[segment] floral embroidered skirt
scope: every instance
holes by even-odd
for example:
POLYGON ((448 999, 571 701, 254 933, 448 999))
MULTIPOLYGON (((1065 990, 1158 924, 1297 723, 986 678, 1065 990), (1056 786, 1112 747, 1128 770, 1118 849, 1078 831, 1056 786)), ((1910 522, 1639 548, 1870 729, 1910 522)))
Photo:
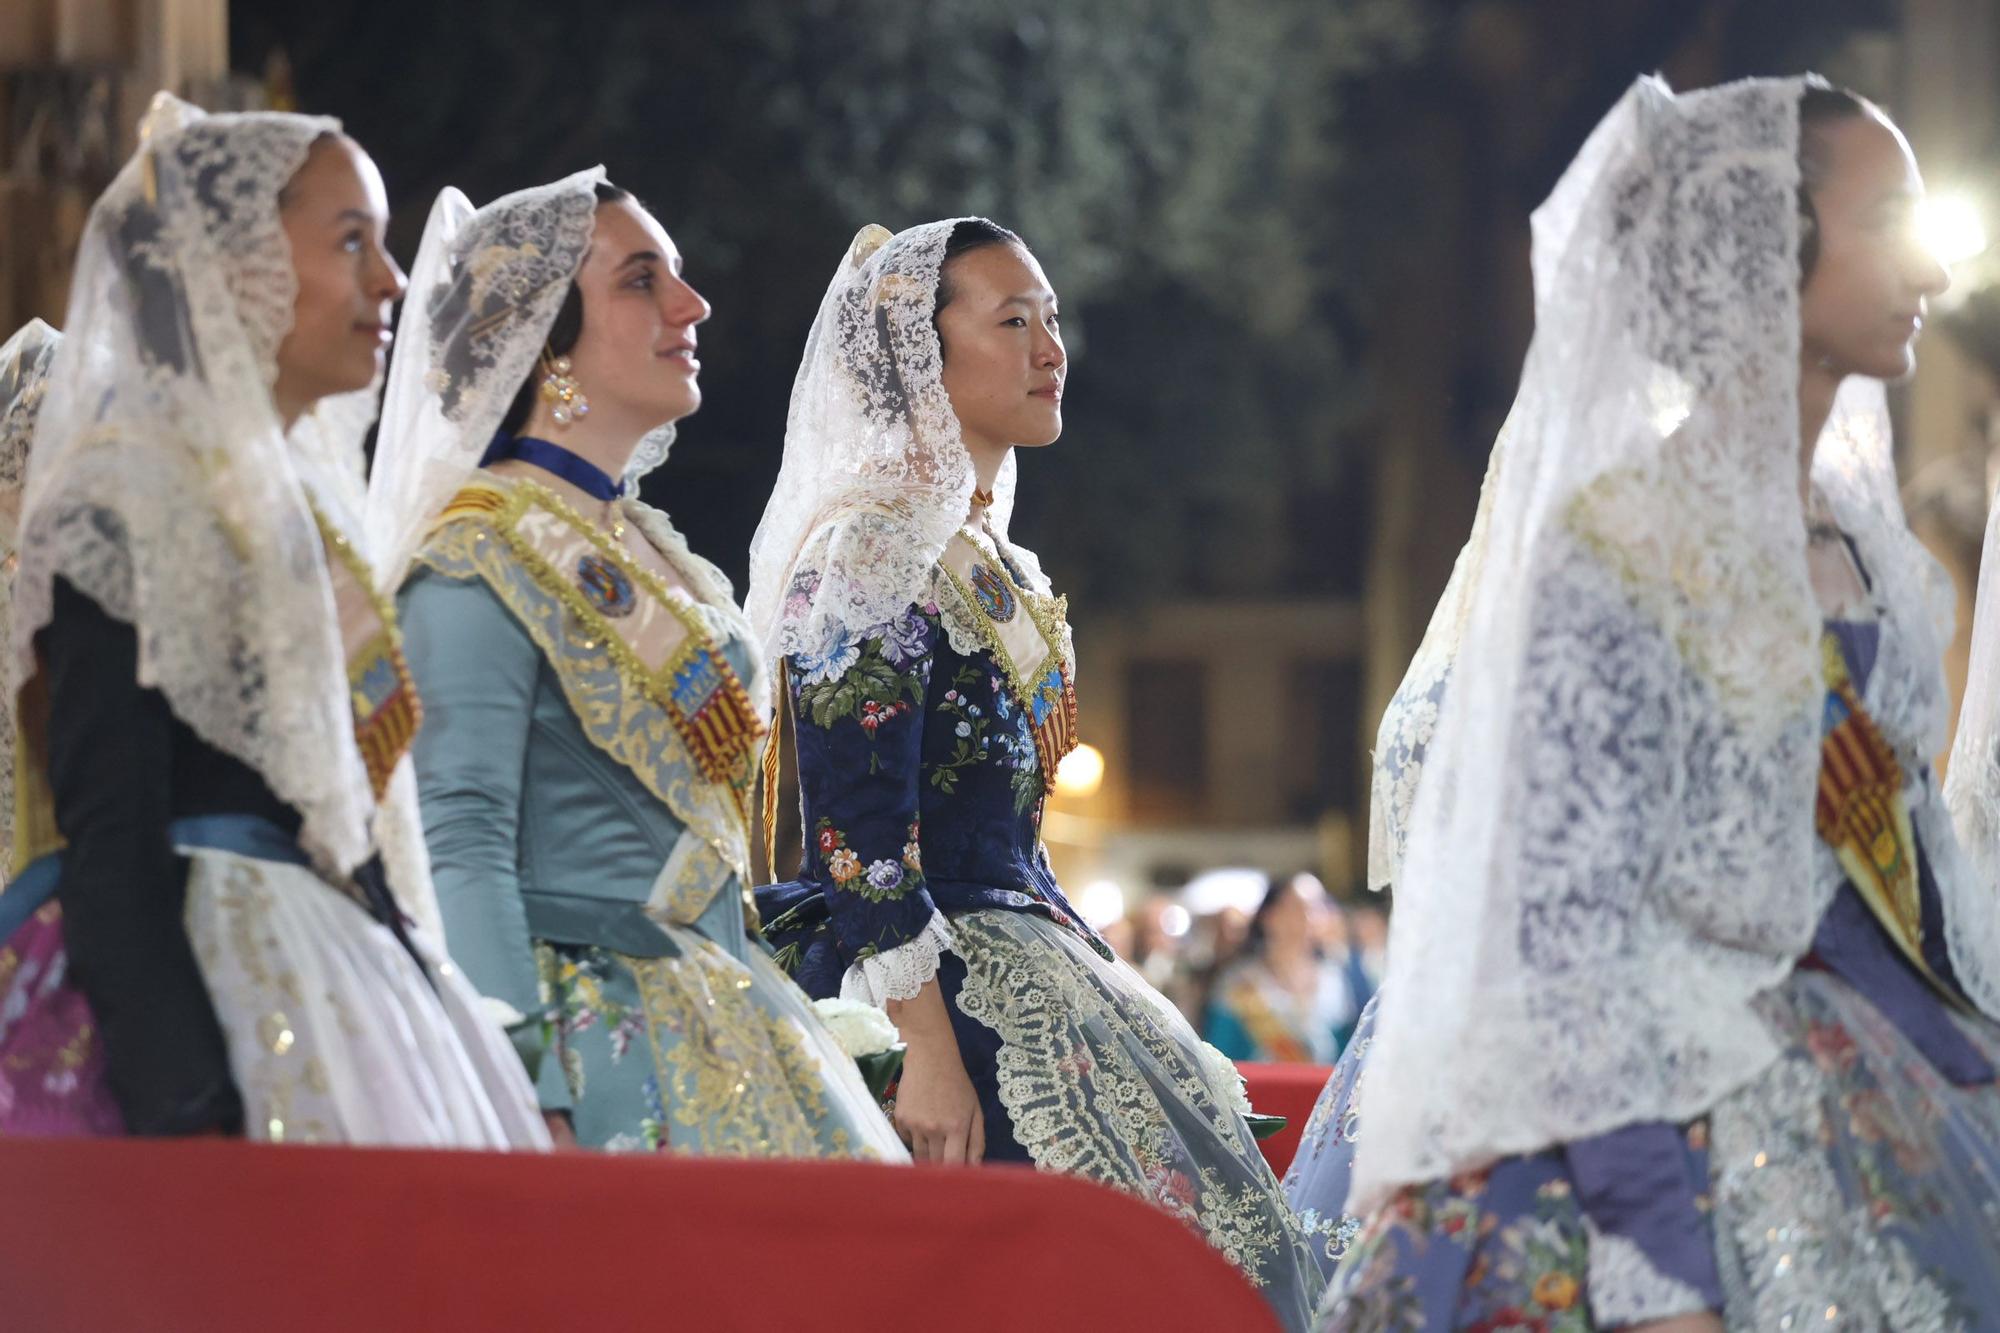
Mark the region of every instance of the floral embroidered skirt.
POLYGON ((123 1134, 124 1123, 106 1085, 104 1059, 93 1016, 81 992, 67 984, 67 955, 63 945, 61 908, 55 902, 42 904, 8 939, 0 942, 0 1135, 103 1136, 123 1134))
POLYGON ((1086 1176, 1136 1195, 1180 1218, 1234 1263, 1259 1290, 1289 1330, 1307 1326, 1321 1285, 1296 1224, 1226 1082, 1234 1075, 1204 1056, 1199 1040, 1180 1014, 1128 965, 1102 958, 1072 931, 1036 913, 980 910, 955 915, 950 924, 965 973, 955 995, 958 1009, 999 1037, 994 1077, 1015 1138, 1038 1168, 1086 1176))
MULTIPOLYGON (((1761 1016, 1781 1040, 1781 1058, 1681 1135, 1688 1166, 1708 1182, 1706 1215, 1730 1329, 1922 1330, 2000 1328, 2000 1084, 1951 1085, 1865 997, 1831 973, 1801 970, 1759 1002, 1761 1016)), ((1286 1186, 1322 1258, 1338 1264, 1319 1315, 1321 1330, 1490 1329, 1584 1330, 1613 1327, 1702 1308, 1688 1288, 1651 1270, 1631 1244, 1596 1231, 1583 1216, 1560 1152, 1507 1159, 1484 1171, 1404 1191, 1371 1218, 1339 1218, 1358 1124, 1353 1112, 1373 1009, 1316 1107, 1286 1186)), ((2000 1031, 1978 1019, 1959 1024, 1990 1061, 2000 1063, 2000 1031)))
POLYGON ((573 1100, 573 1126, 582 1145, 613 1151, 671 1151, 696 1155, 773 1158, 855 1158, 907 1163, 907 1151, 860 1078, 859 1072, 818 1019, 805 995, 747 937, 735 953, 690 927, 662 926, 678 953, 670 957, 637 958, 599 947, 537 942, 544 992, 554 1014, 553 1057, 559 1059, 573 1100))

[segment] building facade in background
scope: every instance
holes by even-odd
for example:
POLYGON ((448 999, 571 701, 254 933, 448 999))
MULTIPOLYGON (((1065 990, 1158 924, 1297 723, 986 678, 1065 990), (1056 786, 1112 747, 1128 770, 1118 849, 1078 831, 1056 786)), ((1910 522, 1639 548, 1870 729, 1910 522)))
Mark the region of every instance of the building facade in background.
POLYGON ((0 237, 0 327, 10 330, 37 316, 61 327, 77 245, 90 205, 133 150, 136 127, 154 92, 164 88, 212 110, 263 104, 261 83, 229 73, 227 0, 7 0, 0 4, 0 237))

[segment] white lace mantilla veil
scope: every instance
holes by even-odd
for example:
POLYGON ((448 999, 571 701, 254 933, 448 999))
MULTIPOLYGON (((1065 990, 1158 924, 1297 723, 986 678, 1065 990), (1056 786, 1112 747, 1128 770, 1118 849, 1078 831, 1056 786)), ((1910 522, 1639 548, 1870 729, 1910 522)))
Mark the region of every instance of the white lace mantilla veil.
MULTIPOLYGON (((429 216, 397 328, 398 354, 391 363, 367 501, 367 528, 373 548, 385 554, 377 572, 385 592, 401 586, 432 522, 461 487, 474 476, 520 387, 534 369, 569 290, 589 254, 598 204, 595 187, 607 181, 602 166, 507 195, 475 211, 462 191, 449 187, 440 193, 429 216)), ((737 617, 733 591, 720 569, 694 555, 663 513, 635 500, 639 480, 664 462, 676 433, 671 423, 646 434, 625 469, 626 510, 637 526, 665 551, 698 597, 726 621, 737 617)))
MULTIPOLYGON (((49 370, 62 335, 37 317, 0 345, 0 562, 0 641, 4 641, 12 620, 12 572, 16 562, 22 492, 29 455, 49 370)), ((12 696, 0 701, 0 848, 11 848, 13 842, 15 725, 12 696)), ((0 863, 0 885, 5 882, 8 867, 0 863)))
MULTIPOLYGON (((776 667, 787 656, 820 657, 849 635, 864 635, 928 598, 936 563, 968 514, 978 477, 942 380, 943 352, 933 319, 945 248, 961 217, 890 232, 878 225, 863 227, 849 244, 825 293, 807 341, 791 398, 781 471, 751 546, 746 610, 772 691, 783 678, 776 667)), ((911 998, 935 975, 942 952, 955 946, 948 919, 938 912, 915 939, 851 965, 842 981, 842 997, 873 1003, 911 998)), ((1036 556, 1008 539, 1018 469, 1011 453, 996 478, 984 525, 1033 591, 1047 597, 1052 590, 1036 556)), ((949 617, 945 628, 960 642, 949 617)))
MULTIPOLYGON (((1821 711, 1820 618, 1807 573, 1798 477, 1799 79, 1748 81, 1678 96, 1658 79, 1641 79, 1607 115, 1533 220, 1536 331, 1505 433, 1505 465, 1489 475, 1483 554, 1457 572, 1469 605, 1408 825, 1384 996, 1364 1085, 1351 1210, 1373 1210, 1392 1189, 1641 1121, 1694 1119, 1764 1068, 1778 1053, 1752 1006, 1804 953, 1841 876, 1812 829, 1821 711)), ((1897 494, 1881 385, 1856 379, 1844 387, 1815 456, 1813 479, 1862 554, 1885 625, 1867 703, 1902 758, 1918 830, 1945 899, 1952 963, 1969 997, 1988 1014, 2000 1013, 2000 920, 1964 864, 1925 763, 1941 742, 1945 710, 1935 566, 1908 531, 1897 494)))
POLYGON ((1952 745, 1945 787, 1946 800, 1968 856, 1982 883, 1992 889, 2000 889, 2000 690, 1995 683, 2000 681, 2000 505, 1990 505, 1979 570, 1966 688, 1952 745))
POLYGON ((1491 452, 1470 536, 1458 555, 1417 650, 1379 722, 1372 757, 1367 885, 1374 893, 1394 889, 1400 899, 1407 887, 1400 880, 1411 810, 1470 610, 1470 589, 1477 584, 1485 556, 1488 521, 1507 434, 1505 425, 1491 452))
MULTIPOLYGON (((891 234, 879 226, 864 227, 851 242, 823 298, 806 344, 790 402, 782 467, 751 547, 746 611, 768 668, 790 654, 817 654, 833 639, 888 623, 925 595, 936 562, 968 513, 977 476, 942 381, 942 348, 932 319, 945 246, 960 219, 946 219, 891 234)), ((1011 454, 997 477, 985 523, 1037 592, 1048 594, 1048 582, 1033 554, 1007 542, 1017 469, 1011 454)))
MULTIPOLYGON (((434 930, 436 914, 426 870, 394 852, 396 813, 376 830, 376 806, 355 737, 345 654, 315 508, 359 542, 360 433, 370 419, 368 391, 323 402, 287 436, 272 401, 277 349, 290 325, 296 285, 278 197, 320 136, 340 132, 335 120, 277 113, 207 114, 161 93, 142 127, 142 146, 92 208, 80 245, 64 338, 46 386, 23 502, 12 636, 15 689, 35 674, 34 634, 50 621, 53 583, 59 575, 137 632, 139 680, 162 691, 174 713, 208 743, 252 767, 302 819, 300 843, 321 872, 339 881, 381 845, 400 902, 422 931, 434 930)), ((399 773, 385 808, 393 813, 410 780, 399 773)))

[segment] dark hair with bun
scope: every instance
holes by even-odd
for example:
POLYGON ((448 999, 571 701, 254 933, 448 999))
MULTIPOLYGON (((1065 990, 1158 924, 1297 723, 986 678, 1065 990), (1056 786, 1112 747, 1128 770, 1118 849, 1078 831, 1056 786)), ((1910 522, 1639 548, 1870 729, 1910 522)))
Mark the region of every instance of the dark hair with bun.
MULTIPOLYGON (((872 346, 857 340, 850 346, 854 358, 844 366, 871 409, 894 417, 906 411, 910 393, 903 371, 905 359, 919 353, 908 345, 908 329, 892 320, 888 301, 881 300, 873 283, 849 284, 841 298, 848 308, 842 319, 858 330, 865 325, 875 332, 872 346)), ((948 236, 942 253, 931 314, 931 326, 943 353, 943 341, 937 327, 938 315, 953 299, 949 268, 958 257, 1002 243, 1026 247, 1019 235, 989 220, 974 217, 957 223, 948 236)))
MULTIPOLYGON (((573 349, 580 335, 583 322, 583 298, 581 292, 573 279, 551 326, 546 345, 556 356, 565 355, 573 349)), ((498 428, 500 434, 513 435, 526 423, 536 400, 536 385, 541 370, 533 367, 517 392, 498 428)), ((593 188, 599 205, 626 202, 638 203, 635 196, 625 189, 606 182, 597 182, 593 188)))
POLYGON ((1801 93, 1799 109, 1799 150, 1800 182, 1797 195, 1800 218, 1800 268, 1802 281, 1813 273, 1820 252, 1819 221, 1810 191, 1823 183, 1832 169, 1825 132, 1832 125, 1866 115, 1873 105, 1855 92, 1812 78, 1801 93))
MULTIPOLYGON (((479 287, 454 274, 436 286, 429 295, 433 337, 439 342, 429 350, 435 364, 444 370, 444 387, 440 392, 445 415, 452 416, 457 409, 461 391, 478 357, 474 344, 457 331, 508 317, 508 295, 490 294, 481 310, 466 310, 479 287)), ((584 295, 576 286, 576 278, 570 278, 570 290, 563 295, 545 340, 559 357, 569 353, 584 330, 584 295)), ((497 427, 504 434, 515 434, 534 409, 534 393, 541 370, 531 365, 497 427)), ((601 180, 592 186, 600 205, 639 201, 631 193, 601 180)), ((472 249, 472 239, 459 242, 472 249)))
POLYGON ((1014 245, 1026 249, 1025 243, 1018 234, 986 218, 971 218, 958 222, 947 239, 942 255, 932 318, 934 328, 939 315, 955 296, 950 274, 952 263, 964 255, 996 245, 1014 245))

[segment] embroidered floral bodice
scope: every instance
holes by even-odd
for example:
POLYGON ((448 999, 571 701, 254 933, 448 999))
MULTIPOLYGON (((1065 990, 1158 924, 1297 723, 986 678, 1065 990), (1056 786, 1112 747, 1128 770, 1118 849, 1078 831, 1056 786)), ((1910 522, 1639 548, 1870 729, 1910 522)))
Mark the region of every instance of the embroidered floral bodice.
POLYGON ((767 927, 810 994, 832 994, 849 968, 894 954, 889 971, 861 987, 868 999, 903 998, 935 972, 938 945, 949 937, 938 917, 982 907, 1038 912, 1074 929, 1108 955, 1108 949, 1072 908, 1051 872, 1040 829, 1052 760, 1068 748, 1073 727, 1068 638, 1061 600, 1034 596, 1004 554, 962 533, 934 572, 929 597, 882 626, 830 634, 818 652, 787 658, 786 687, 796 743, 806 846, 801 878, 758 892, 767 927))

